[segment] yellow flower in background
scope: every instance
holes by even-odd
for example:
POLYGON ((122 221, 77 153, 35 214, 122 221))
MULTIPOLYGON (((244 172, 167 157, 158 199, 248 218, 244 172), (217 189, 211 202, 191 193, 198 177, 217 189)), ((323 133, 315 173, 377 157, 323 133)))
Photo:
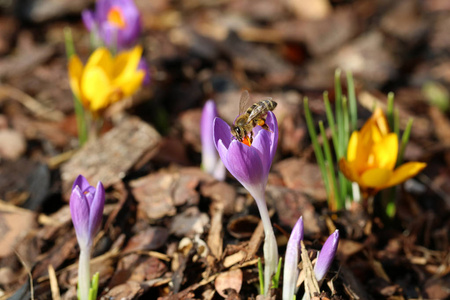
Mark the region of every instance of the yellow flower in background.
POLYGON ((130 96, 135 93, 142 84, 145 74, 143 70, 137 68, 142 54, 142 47, 138 46, 128 51, 120 52, 117 56, 113 57, 107 48, 98 48, 93 52, 84 67, 78 56, 73 55, 70 59, 68 68, 71 88, 76 97, 81 101, 84 107, 92 112, 96 116, 101 111, 107 108, 113 103, 130 96))
POLYGON ((396 185, 413 177, 426 167, 426 164, 421 162, 410 162, 403 164, 395 169, 398 153, 398 138, 396 134, 389 131, 387 120, 382 110, 378 107, 371 117, 365 124, 360 131, 353 132, 350 138, 347 150, 347 158, 342 158, 339 162, 340 171, 351 181, 358 183, 363 193, 367 194, 369 193, 374 194, 380 190, 396 185))

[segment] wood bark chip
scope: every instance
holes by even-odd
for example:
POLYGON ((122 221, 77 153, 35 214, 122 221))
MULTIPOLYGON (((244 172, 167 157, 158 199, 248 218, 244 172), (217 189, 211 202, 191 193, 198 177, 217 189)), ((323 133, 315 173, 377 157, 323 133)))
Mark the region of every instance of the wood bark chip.
POLYGON ((123 250, 123 253, 128 253, 136 251, 147 250, 154 250, 159 248, 163 246, 166 242, 169 236, 168 229, 163 227, 150 227, 145 230, 139 231, 136 235, 132 236, 123 250))
MULTIPOLYGON (((296 188, 295 190, 291 188, 287 188, 280 186, 268 186, 267 193, 270 197, 268 201, 269 203, 270 199, 274 199, 273 203, 279 216, 281 225, 293 227, 301 215, 302 216, 305 224, 304 229, 306 235, 312 236, 316 236, 320 234, 321 230, 324 226, 323 222, 319 216, 315 211, 312 200, 296 188)), ((298 177, 296 182, 302 181, 309 184, 311 179, 307 179, 306 173, 301 172, 301 176, 298 177)), ((313 186, 310 186, 309 189, 312 190, 313 186)), ((308 177, 316 177, 311 175, 308 177)))
POLYGON ((169 230, 171 234, 175 234, 177 236, 185 236, 192 237, 198 234, 202 234, 204 231, 206 226, 210 221, 209 217, 206 213, 201 213, 197 207, 190 207, 183 212, 175 216, 169 230))
POLYGON ((90 141, 71 158, 67 163, 62 166, 61 170, 63 182, 63 194, 69 197, 73 182, 79 174, 85 176, 91 184, 95 186, 101 180, 106 189, 126 176, 128 170, 143 156, 147 153, 155 150, 160 140, 160 136, 155 129, 138 118, 132 117, 123 121, 110 131, 105 134, 96 141, 90 141))
POLYGON ((215 257, 216 259, 220 259, 222 255, 223 251, 223 237, 222 232, 223 226, 222 226, 224 207, 223 203, 212 203, 210 211, 211 215, 211 224, 206 242, 211 252, 215 257))
POLYGON ((314 270, 310 259, 309 258, 308 252, 306 249, 303 241, 301 241, 301 258, 304 270, 305 270, 305 293, 309 293, 310 297, 312 298, 315 294, 319 294, 320 293, 320 289, 317 281, 314 274, 314 270))
POLYGON ((234 237, 238 239, 246 239, 250 238, 253 234, 261 219, 254 215, 244 215, 233 219, 228 222, 227 228, 228 232, 234 237))
POLYGON ((248 247, 248 251, 245 259, 246 261, 252 259, 256 254, 259 249, 262 242, 264 238, 264 228, 262 222, 263 221, 260 221, 251 238, 250 239, 248 247))
POLYGON ((31 229, 36 227, 37 225, 35 221, 36 217, 36 213, 25 209, 19 208, 13 205, 8 204, 1 201, 0 205, 0 258, 5 257, 12 254, 16 245, 22 241, 31 229), (22 220, 19 223, 18 220, 22 220))
POLYGON ((9 85, 2 85, 0 88, 0 102, 5 98, 11 98, 17 101, 27 108, 28 110, 38 118, 49 121, 62 121, 65 117, 62 112, 49 107, 45 106, 34 98, 27 94, 21 90, 9 85))
POLYGON ((59 300, 61 299, 59 290, 58 283, 55 271, 52 265, 49 265, 48 268, 49 279, 51 288, 52 295, 52 299, 55 300, 59 300))
POLYGON ((183 168, 178 170, 163 170, 146 176, 130 182, 132 193, 138 203, 138 211, 144 216, 151 221, 155 221, 166 216, 174 216, 176 213, 176 207, 184 205, 197 205, 200 198, 197 188, 200 182, 211 182, 215 179, 198 168, 183 168))
POLYGON ((106 293, 103 297, 106 299, 136 299, 143 294, 144 290, 145 289, 141 287, 140 283, 133 281, 129 281, 125 283, 114 287, 106 293))
POLYGON ((228 299, 228 295, 230 295, 233 291, 238 294, 241 290, 243 278, 243 273, 241 269, 236 269, 221 273, 220 273, 215 280, 214 285, 216 290, 219 294, 221 296, 228 299))
POLYGON ((117 267, 114 274, 109 283, 109 287, 113 287, 119 285, 132 281, 137 282, 141 282, 155 279, 161 277, 167 270, 167 266, 158 259, 154 257, 141 255, 137 254, 131 254, 123 257, 119 260, 117 267))
POLYGON ((294 190, 299 191, 319 201, 324 201, 327 197, 326 192, 318 165, 309 163, 304 160, 293 158, 289 158, 277 163, 274 167, 275 170, 280 173, 286 186, 294 190))
POLYGON ((235 213, 236 191, 234 187, 229 184, 225 182, 218 181, 214 181, 207 184, 202 184, 200 187, 200 193, 202 196, 210 198, 214 203, 220 203, 223 207, 223 214, 227 215, 231 215, 235 213))

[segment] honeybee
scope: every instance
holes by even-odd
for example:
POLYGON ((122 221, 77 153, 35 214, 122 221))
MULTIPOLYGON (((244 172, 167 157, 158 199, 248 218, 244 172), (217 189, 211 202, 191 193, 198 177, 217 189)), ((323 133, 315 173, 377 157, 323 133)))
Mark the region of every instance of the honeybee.
POLYGON ((251 144, 253 141, 253 128, 259 125, 264 129, 270 131, 270 129, 265 122, 267 115, 268 111, 272 111, 277 107, 277 103, 270 98, 265 99, 258 102, 247 108, 246 112, 245 110, 250 97, 248 91, 245 90, 242 94, 240 99, 239 110, 239 116, 235 120, 231 128, 231 132, 234 137, 241 142, 247 142, 247 144, 251 144))

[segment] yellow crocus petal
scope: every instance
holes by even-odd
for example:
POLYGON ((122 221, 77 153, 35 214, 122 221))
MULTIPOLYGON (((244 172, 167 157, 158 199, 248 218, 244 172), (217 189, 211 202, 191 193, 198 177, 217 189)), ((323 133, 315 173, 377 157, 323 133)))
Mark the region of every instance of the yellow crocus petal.
POLYGON ((145 76, 145 72, 143 70, 139 70, 133 74, 128 78, 127 79, 126 84, 125 84, 120 87, 123 93, 124 97, 128 97, 134 94, 139 88, 141 86, 145 76))
POLYGON ((376 188, 378 189, 383 188, 390 179, 393 172, 392 170, 378 168, 374 168, 366 171, 362 174, 359 182, 358 182, 360 186, 367 188, 376 188))
POLYGON ((131 50, 122 52, 115 58, 114 65, 113 76, 117 82, 121 82, 126 81, 126 78, 133 74, 137 71, 139 62, 142 56, 143 50, 141 46, 136 46, 131 50))
POLYGON ((342 173, 351 181, 358 182, 359 180, 358 175, 352 163, 348 161, 344 158, 341 158, 339 161, 339 168, 342 173))
POLYGON ((372 116, 373 119, 380 131, 381 135, 386 135, 390 132, 387 120, 382 109, 380 108, 376 108, 372 116))
POLYGON ((411 178, 418 174, 421 171, 426 167, 426 163, 418 162, 409 162, 402 165, 395 170, 394 171, 390 179, 383 188, 394 186, 411 178))
POLYGON ((72 91, 77 98, 81 100, 80 89, 80 82, 83 70, 83 65, 81 61, 77 55, 74 55, 70 58, 68 67, 70 84, 72 91))
POLYGON ((389 127, 386 118, 381 108, 376 108, 372 115, 363 126, 360 131, 361 134, 365 136, 370 136, 373 140, 378 141, 380 136, 388 135, 389 131, 389 127))
POLYGON ((380 130, 376 125, 375 123, 371 123, 374 125, 370 126, 370 133, 368 138, 369 138, 371 144, 379 143, 383 138, 383 136, 380 130))
POLYGON ((353 161, 355 160, 357 156, 358 144, 359 136, 359 132, 355 131, 354 131, 351 136, 347 147, 347 158, 349 161, 353 161))
POLYGON ((394 169, 397 160, 398 150, 398 139, 396 133, 390 133, 382 138, 382 139, 379 143, 375 144, 373 148, 373 152, 375 156, 375 165, 380 168, 392 170, 394 169))
POLYGON ((109 50, 103 47, 95 50, 91 55, 88 60, 86 64, 85 69, 89 69, 91 68, 98 67, 102 68, 105 73, 106 74, 111 77, 112 75, 113 70, 114 66, 113 67, 114 62, 111 54, 109 50))
POLYGON ((111 85, 110 79, 101 67, 93 67, 85 70, 81 83, 81 87, 83 94, 89 102, 89 106, 91 110, 96 111, 103 108, 107 107, 109 104, 109 96, 113 88, 111 85))

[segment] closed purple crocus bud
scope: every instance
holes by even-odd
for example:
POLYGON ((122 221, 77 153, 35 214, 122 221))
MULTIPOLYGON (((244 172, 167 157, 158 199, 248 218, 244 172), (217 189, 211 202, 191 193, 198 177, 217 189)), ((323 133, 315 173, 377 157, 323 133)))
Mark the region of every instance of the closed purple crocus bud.
POLYGON ((104 188, 101 182, 98 181, 97 188, 90 186, 86 178, 79 174, 73 185, 72 192, 70 199, 70 208, 72 219, 76 233, 78 242, 81 249, 90 248, 96 233, 99 231, 101 224, 105 199, 105 193, 104 188))
POLYGON ((270 284, 272 276, 276 270, 278 261, 278 251, 274 234, 267 208, 265 200, 265 190, 267 183, 269 171, 277 148, 278 136, 278 127, 275 115, 269 111, 265 122, 271 131, 265 130, 258 126, 253 129, 254 135, 253 143, 249 146, 237 140, 232 136, 229 125, 220 118, 216 118, 214 122, 214 143, 221 159, 227 169, 249 192, 255 198, 264 227, 265 235, 264 252, 265 264, 264 279, 265 285, 264 294, 267 294, 270 284))
POLYGON ((133 46, 136 42, 142 30, 140 14, 133 0, 97 0, 95 11, 84 10, 82 13, 82 19, 87 29, 92 32, 105 43, 106 46, 111 47, 116 47, 120 50, 133 46))
POLYGON ((339 241, 339 231, 335 229, 335 232, 329 236, 322 248, 322 249, 319 253, 314 270, 315 276, 317 281, 320 282, 325 276, 335 256, 338 247, 339 241))
POLYGON ((283 277, 283 287, 282 300, 292 300, 296 292, 296 285, 299 274, 299 270, 298 265, 301 246, 300 243, 303 238, 304 233, 303 226, 303 220, 301 216, 296 223, 291 233, 286 249, 283 277))
POLYGON ((220 159, 214 143, 213 132, 213 123, 215 118, 218 117, 217 109, 214 100, 208 100, 205 104, 202 113, 200 128, 201 130, 202 158, 202 167, 204 171, 214 176, 218 180, 222 181, 225 179, 226 171, 225 167, 223 163, 220 159))

